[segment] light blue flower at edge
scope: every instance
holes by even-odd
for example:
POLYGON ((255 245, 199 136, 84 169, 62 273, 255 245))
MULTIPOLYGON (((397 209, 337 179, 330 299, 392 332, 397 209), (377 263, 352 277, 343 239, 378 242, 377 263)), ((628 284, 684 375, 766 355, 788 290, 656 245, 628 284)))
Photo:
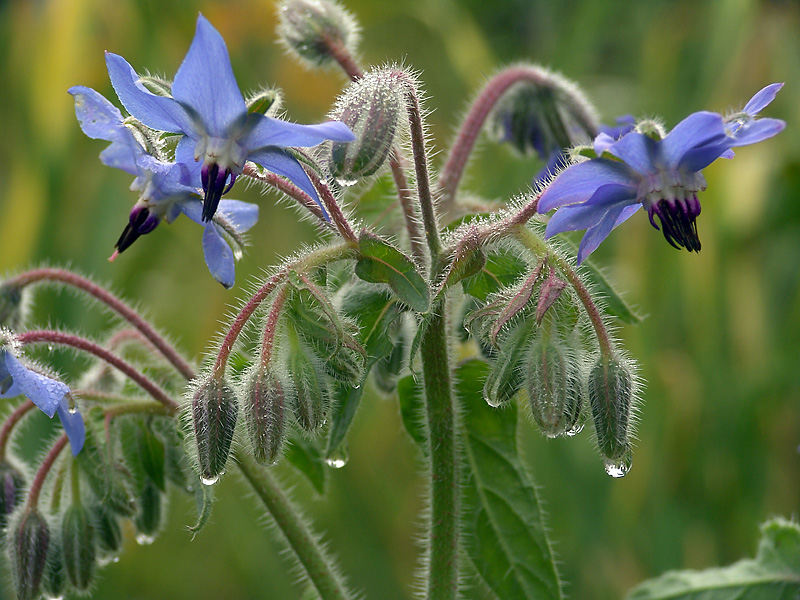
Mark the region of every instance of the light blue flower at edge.
POLYGON ((76 410, 71 413, 67 397, 70 392, 69 386, 26 367, 7 348, 0 348, 0 398, 10 398, 22 395, 27 397, 51 419, 57 412, 62 423, 63 428, 69 439, 72 454, 76 456, 82 448, 85 440, 85 426, 82 415, 76 410))
POLYGON ((106 61, 111 82, 121 102, 131 115, 152 129, 184 134, 176 150, 176 161, 191 168, 199 162, 202 185, 205 193, 202 220, 209 221, 216 211, 221 197, 230 188, 248 160, 289 179, 318 203, 327 217, 313 186, 298 160, 284 148, 314 146, 326 140, 346 142, 356 138, 344 123, 333 121, 315 125, 299 125, 255 113, 249 113, 234 76, 224 40, 204 16, 198 15, 195 35, 189 50, 177 72, 172 87, 172 97, 156 95, 145 88, 138 75, 125 59, 115 54, 106 53, 106 61))
POLYGON ((252 227, 258 219, 258 205, 227 199, 219 204, 220 212, 213 220, 203 223, 199 216, 202 212, 202 202, 198 194, 199 174, 194 174, 182 164, 166 162, 148 154, 124 124, 120 111, 104 97, 93 89, 82 86, 74 86, 68 92, 74 96, 76 115, 86 136, 113 142, 99 155, 103 163, 136 176, 130 188, 140 195, 129 216, 129 222, 115 246, 117 250, 112 257, 125 250, 139 237, 153 231, 162 218, 171 224, 182 212, 204 226, 203 245, 205 261, 213 277, 227 288, 233 287, 235 279, 235 258, 232 249, 221 233, 227 228, 233 234, 242 234, 252 227))
POLYGON ((701 208, 696 194, 707 187, 701 170, 718 158, 732 158, 732 148, 759 142, 774 136, 785 127, 785 122, 777 119, 756 119, 756 115, 772 101, 783 84, 772 84, 758 92, 747 104, 742 112, 725 119, 719 113, 697 112, 687 117, 662 139, 656 139, 635 130, 616 140, 606 134, 601 134, 595 139, 594 150, 598 157, 567 167, 540 196, 538 211, 542 213, 558 208, 546 227, 546 238, 565 231, 587 229, 578 251, 579 265, 618 226, 644 206, 654 227, 661 230, 668 242, 676 248, 683 247, 690 251, 701 250, 695 222, 701 208))

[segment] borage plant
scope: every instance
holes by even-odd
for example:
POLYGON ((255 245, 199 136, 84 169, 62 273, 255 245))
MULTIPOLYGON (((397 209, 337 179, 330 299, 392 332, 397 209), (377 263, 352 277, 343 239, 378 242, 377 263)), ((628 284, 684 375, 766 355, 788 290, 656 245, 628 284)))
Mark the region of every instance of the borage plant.
MULTIPOLYGON (((304 126, 279 118, 281 94, 269 88, 246 99, 238 88, 223 39, 207 19, 199 15, 194 40, 173 81, 138 73, 121 55, 105 55, 111 83, 127 115, 96 91, 82 86, 70 88, 80 126, 89 137, 111 142, 100 155, 102 163, 131 173, 137 198, 111 259, 163 222, 172 223, 181 213, 201 225, 204 257, 214 280, 232 288, 246 232, 258 219, 258 206, 226 197, 240 178, 278 189, 319 225, 320 241, 269 272, 221 334, 208 362, 197 369, 139 314, 106 289, 67 269, 39 268, 9 277, 0 288, 0 396, 24 397, 0 430, 0 510, 14 589, 19 598, 54 597, 90 589, 96 567, 121 551, 123 519, 131 521, 139 539, 150 542, 161 526, 169 485, 198 496, 199 530, 210 516, 213 487, 228 470, 237 470, 251 486, 298 565, 309 598, 357 597, 269 470, 278 460, 288 460, 311 479, 322 463, 340 464, 347 434, 367 383, 396 396, 403 424, 419 448, 428 481, 420 596, 432 599, 461 598, 561 598, 565 596, 532 481, 517 452, 516 421, 521 410, 549 437, 577 436, 589 421, 607 474, 622 478, 632 466, 633 417, 643 389, 635 363, 612 335, 613 320, 636 321, 636 317, 586 258, 616 227, 642 208, 671 245, 697 252, 702 170, 718 158, 732 158, 734 148, 766 140, 784 129, 783 121, 759 117, 782 85, 767 85, 736 114, 693 113, 669 131, 653 120, 622 119, 616 128, 601 126, 590 103, 575 84, 539 66, 516 64, 491 77, 470 108, 438 178, 432 180, 420 81, 408 68, 392 65, 364 70, 354 58, 358 29, 352 17, 332 2, 288 0, 280 7, 280 37, 290 52, 312 66, 339 65, 351 80, 324 123, 304 126), (501 204, 477 201, 459 192, 461 177, 480 132, 539 156, 544 166, 530 192, 501 204), (72 332, 33 328, 24 312, 26 296, 42 282, 81 290, 125 323, 99 342, 72 332), (21 422, 35 407, 61 420, 64 432, 36 465, 26 465, 9 449, 21 422), (83 377, 68 385, 46 365, 31 359, 26 348, 36 344, 69 347, 96 360, 83 377), (373 186, 391 178, 397 196, 375 211, 373 186), (586 229, 579 248, 551 239, 560 232, 586 229)), ((774 564, 778 537, 798 539, 797 525, 777 520, 766 527, 759 559, 737 570, 760 569, 758 582, 792 594, 793 584, 774 564)), ((698 579, 658 580, 633 592, 636 598, 677 597, 732 575, 712 573, 698 579)), ((740 588, 755 584, 740 575, 740 588)))

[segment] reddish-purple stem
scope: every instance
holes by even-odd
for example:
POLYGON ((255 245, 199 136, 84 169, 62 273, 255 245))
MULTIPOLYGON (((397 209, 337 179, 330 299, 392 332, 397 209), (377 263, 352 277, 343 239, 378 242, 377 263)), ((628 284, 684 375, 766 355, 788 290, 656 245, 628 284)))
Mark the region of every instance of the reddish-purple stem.
POLYGON ((53 445, 44 459, 33 480, 30 487, 27 499, 26 508, 29 511, 37 507, 40 493, 45 479, 62 450, 67 445, 68 439, 66 434, 62 434, 53 445))
POLYGON ((184 358, 145 320, 133 309, 107 290, 87 279, 66 270, 50 268, 43 268, 26 272, 4 282, 5 286, 21 288, 27 285, 41 281, 58 281, 79 289, 91 295, 117 313, 145 336, 158 350, 185 378, 190 379, 194 377, 194 370, 184 358))
POLYGON ((16 335, 16 339, 22 344, 41 343, 49 343, 63 345, 87 352, 97 357, 116 368, 131 379, 157 401, 176 413, 179 407, 177 403, 171 399, 165 391, 125 361, 110 352, 101 346, 78 336, 61 332, 46 330, 35 330, 21 333, 16 335))
POLYGON ((323 223, 330 226, 331 224, 327 222, 319 205, 306 193, 286 179, 269 171, 261 172, 251 164, 247 163, 244 168, 243 175, 247 176, 262 182, 278 190, 297 201, 301 205, 318 218, 323 223))
POLYGON ((287 297, 287 288, 285 285, 277 294, 274 301, 265 324, 261 353, 261 363, 265 366, 269 365, 272 355, 278 322, 281 315, 282 308, 287 297))
POLYGON ((0 460, 4 459, 8 441, 12 430, 17 423, 21 420, 23 416, 33 409, 35 405, 30 400, 26 400, 11 413, 4 423, 0 431, 0 460))

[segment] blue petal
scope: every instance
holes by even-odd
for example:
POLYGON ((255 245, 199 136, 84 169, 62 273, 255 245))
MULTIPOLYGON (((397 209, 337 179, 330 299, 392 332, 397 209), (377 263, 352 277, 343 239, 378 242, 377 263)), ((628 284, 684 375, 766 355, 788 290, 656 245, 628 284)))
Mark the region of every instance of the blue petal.
POLYGON ((173 99, 168 97, 156 95, 149 91, 140 83, 138 75, 127 61, 119 55, 107 52, 106 61, 109 75, 112 85, 118 96, 120 101, 129 113, 147 126, 155 129, 175 133, 184 133, 192 137, 197 137, 202 133, 196 131, 195 125, 185 108, 173 99))
POLYGON ((9 353, 4 349, 0 347, 0 399, 13 398, 22 394, 22 393, 9 371, 7 364, 7 357, 9 353))
POLYGON ((60 401, 70 390, 65 384, 26 368, 11 352, 6 352, 6 367, 19 391, 26 396, 41 410, 50 418, 54 415, 60 401))
POLYGON ((76 116, 83 132, 92 139, 101 139, 109 141, 120 141, 127 140, 131 135, 122 123, 123 119, 121 112, 109 101, 95 90, 84 86, 72 86, 68 91, 74 98, 76 116))
POLYGON ((203 204, 199 197, 197 200, 191 199, 183 200, 176 203, 180 210, 182 212, 190 219, 196 223, 206 225, 202 220, 202 216, 203 204))
POLYGON ((635 203, 637 204, 628 205, 624 207, 622 212, 615 222, 614 227, 615 228, 626 221, 644 206, 640 203, 635 203))
POLYGON ((295 185, 311 197, 321 209, 326 220, 330 221, 327 212, 319 199, 316 191, 307 174, 297 159, 286 151, 276 148, 264 148, 247 157, 252 161, 261 165, 270 171, 287 178, 295 185))
POLYGON ((76 410, 73 414, 69 410, 69 405, 66 397, 62 397, 58 405, 57 410, 63 428, 68 437, 73 456, 77 456, 84 444, 85 440, 85 425, 82 415, 76 410))
POLYGON ((599 187, 609 184, 618 184, 634 188, 633 195, 640 179, 637 173, 623 163, 606 159, 593 159, 569 167, 559 175, 540 197, 538 208, 538 213, 544 213, 554 208, 585 201, 591 197, 599 187))
POLYGON ((612 145, 618 140, 616 138, 605 132, 601 132, 601 133, 597 135, 593 142, 593 146, 595 153, 599 156, 603 154, 612 145))
POLYGON ((782 120, 769 118, 763 118, 752 121, 744 125, 735 132, 734 141, 729 144, 732 148, 756 143, 765 140, 774 136, 781 132, 787 124, 782 120))
POLYGON ((652 173, 658 170, 654 163, 657 153, 658 141, 637 132, 631 132, 621 138, 612 145, 607 148, 608 152, 622 160, 640 174, 645 175, 652 173))
POLYGON ((722 117, 717 113, 702 111, 691 114, 675 126, 659 145, 664 164, 661 166, 671 169, 677 169, 685 153, 695 148, 723 143, 725 138, 725 131, 722 117))
POLYGON ((194 154, 196 144, 195 140, 188 137, 182 137, 177 146, 175 152, 175 161, 183 165, 186 169, 187 177, 185 183, 199 188, 202 187, 201 179, 202 161, 196 160, 194 154))
POLYGON ((742 112, 751 116, 755 116, 774 100, 779 90, 783 87, 784 83, 773 83, 763 88, 752 97, 745 106, 742 112))
POLYGON ((636 201, 636 192, 629 187, 611 184, 601 186, 589 200, 583 203, 559 208, 551 218, 547 225, 545 236, 549 238, 558 233, 589 228, 600 222, 609 211, 619 206, 640 205, 636 201))
MULTIPOLYGON (((137 151, 135 146, 120 142, 114 142, 100 153, 100 160, 104 165, 120 169, 132 175, 139 176, 139 169, 136 164, 136 157, 137 151)), ((134 139, 133 143, 139 145, 134 139)))
POLYGON ((345 142, 354 140, 355 136, 348 126, 338 121, 329 121, 324 123, 312 125, 303 125, 280 120, 262 114, 254 113, 248 116, 247 131, 240 140, 241 146, 251 151, 257 150, 266 146, 293 147, 310 147, 315 146, 326 140, 345 142))
POLYGON ((217 230, 217 226, 211 221, 206 222, 202 241, 203 245, 204 255, 206 263, 214 279, 220 283, 227 289, 233 287, 235 280, 235 264, 233 252, 228 244, 217 230))
POLYGON ((588 230, 581 241, 578 252, 577 261, 579 265, 603 242, 614 228, 621 217, 625 206, 617 206, 608 211, 602 219, 595 225, 588 230))
POLYGON ((238 232, 245 232, 254 226, 258 219, 259 213, 259 207, 255 204, 231 199, 221 200, 218 209, 217 214, 222 214, 234 227, 238 232))
POLYGON ((681 159, 678 165, 678 169, 691 173, 700 171, 719 158, 725 155, 731 145, 731 139, 727 138, 723 143, 697 147, 688 150, 681 159))
POLYGON ((172 87, 173 98, 182 104, 189 107, 198 115, 206 129, 206 133, 213 137, 228 137, 230 128, 238 118, 243 118, 247 113, 246 106, 232 69, 227 49, 223 38, 204 16, 198 15, 195 35, 187 54, 177 72, 172 87))

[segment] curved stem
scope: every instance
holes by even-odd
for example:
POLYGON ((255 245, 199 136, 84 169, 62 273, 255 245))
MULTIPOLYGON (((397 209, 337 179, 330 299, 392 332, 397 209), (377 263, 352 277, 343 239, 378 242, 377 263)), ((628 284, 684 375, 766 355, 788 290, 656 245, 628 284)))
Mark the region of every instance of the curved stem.
POLYGON ((239 469, 267 510, 303 569, 306 576, 313 585, 322 600, 342 600, 352 597, 344 583, 314 535, 305 524, 290 500, 267 470, 256 463, 255 459, 239 449, 235 455, 239 469))
POLYGON ((179 407, 164 390, 129 364, 104 348, 86 339, 70 334, 47 330, 35 330, 21 333, 14 336, 22 345, 42 342, 63 345, 87 352, 97 357, 116 368, 126 375, 157 401, 176 413, 179 407))
MULTIPOLYGON (((514 84, 525 81, 541 86, 555 87, 555 78, 540 68, 530 65, 517 65, 505 69, 489 80, 472 105, 462 124, 439 179, 439 189, 441 193, 441 202, 446 210, 454 201, 458 187, 467 162, 473 150, 477 139, 487 118, 499 100, 514 84)), ((560 84, 559 89, 563 94, 572 95, 571 109, 577 112, 577 116, 592 134, 596 134, 597 126, 595 116, 583 109, 584 101, 575 97, 575 92, 560 84)))
POLYGON ((278 175, 268 171, 261 172, 250 163, 246 163, 243 171, 243 175, 264 183, 276 189, 294 199, 302 206, 317 217, 321 223, 330 226, 331 224, 326 220, 320 207, 310 196, 286 179, 278 175))
POLYGON ((42 268, 23 273, 4 282, 3 285, 21 288, 40 281, 52 281, 64 283, 81 290, 91 295, 118 314, 144 335, 158 350, 185 378, 190 379, 194 377, 194 370, 191 366, 166 339, 159 335, 155 329, 132 308, 107 290, 89 280, 69 271, 51 268, 42 268))
POLYGON ((278 324, 283 306, 287 297, 287 288, 285 285, 277 294, 269 313, 264 329, 261 352, 261 364, 267 367, 271 361, 275 338, 278 330, 278 324))
POLYGON ((27 413, 33 409, 35 405, 30 400, 26 400, 13 411, 6 420, 0 430, 0 461, 4 460, 10 434, 16 425, 27 413))
POLYGON ((443 298, 432 310, 433 315, 423 336, 421 344, 428 434, 428 448, 431 465, 430 520, 428 536, 427 600, 453 600, 458 597, 460 496, 456 422, 456 410, 452 387, 445 314, 445 302, 443 298))
POLYGON ((327 184, 320 179, 315 173, 309 171, 308 176, 319 193, 330 215, 332 220, 340 234, 346 240, 356 242, 357 237, 335 198, 331 192, 327 184))
POLYGON ((68 439, 66 434, 62 434, 53 445, 48 453, 45 457, 32 482, 28 494, 26 506, 27 510, 35 508, 38 504, 39 496, 46 477, 61 452, 68 443, 68 439))

